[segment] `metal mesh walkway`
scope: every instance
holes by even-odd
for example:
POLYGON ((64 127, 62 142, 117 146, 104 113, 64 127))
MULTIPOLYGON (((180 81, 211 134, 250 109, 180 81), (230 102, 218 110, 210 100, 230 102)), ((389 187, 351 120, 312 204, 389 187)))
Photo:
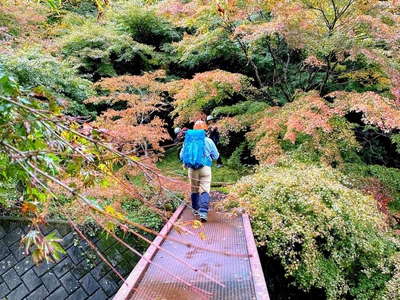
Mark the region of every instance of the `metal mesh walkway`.
MULTIPOLYGON (((227 287, 222 287, 199 273, 192 270, 163 251, 151 246, 144 256, 155 263, 150 265, 146 260, 142 259, 113 299, 124 299, 128 300, 139 299, 182 300, 191 299, 223 299, 236 300, 269 299, 264 277, 260 265, 249 223, 247 217, 239 216, 232 217, 210 211, 208 222, 203 224, 201 228, 196 229, 190 228, 196 235, 180 234, 167 224, 162 233, 174 238, 199 246, 224 252, 243 254, 253 253, 252 257, 248 258, 219 254, 187 247, 168 240, 164 240, 159 237, 155 240, 161 247, 170 251, 194 267, 212 276, 227 287), (208 296, 197 293, 191 288, 175 279, 156 266, 157 263, 175 275, 212 294, 208 296), (204 233, 205 240, 199 238, 204 233)), ((194 220, 189 208, 180 207, 171 219, 178 219, 182 221, 194 220)))

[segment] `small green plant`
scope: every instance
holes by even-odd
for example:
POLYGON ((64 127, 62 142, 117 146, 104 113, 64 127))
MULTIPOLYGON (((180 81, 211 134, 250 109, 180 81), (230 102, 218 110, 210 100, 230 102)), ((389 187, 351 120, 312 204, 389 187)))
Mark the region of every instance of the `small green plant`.
POLYGON ((93 17, 97 15, 97 7, 95 1, 89 0, 71 0, 63 3, 63 9, 68 11, 74 13, 84 16, 91 16, 93 17))
POLYGON ((48 6, 52 11, 57 12, 61 9, 62 5, 62 0, 40 0, 38 1, 42 2, 48 6))
POLYGON ((32 259, 35 264, 38 264, 43 261, 50 262, 54 262, 60 260, 62 254, 66 253, 60 244, 62 239, 57 237, 55 231, 45 236, 41 232, 37 230, 30 230, 21 240, 21 242, 24 246, 24 252, 27 254, 31 254, 32 259))
POLYGON ((126 217, 130 220, 143 225, 147 227, 147 228, 151 228, 155 230, 160 230, 163 223, 161 217, 156 214, 149 209, 140 202, 136 200, 126 200, 122 205, 123 210, 126 212, 126 217))

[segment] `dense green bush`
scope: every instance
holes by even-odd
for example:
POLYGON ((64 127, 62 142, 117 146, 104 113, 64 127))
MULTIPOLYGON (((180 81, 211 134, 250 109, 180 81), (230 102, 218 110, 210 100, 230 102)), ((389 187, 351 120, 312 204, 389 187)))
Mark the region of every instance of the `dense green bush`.
POLYGON ((242 173, 242 174, 246 174, 250 173, 252 169, 252 165, 254 165, 255 161, 254 157, 251 156, 251 152, 248 144, 245 140, 245 142, 241 142, 235 149, 230 156, 226 161, 225 165, 232 169, 242 173))
MULTIPOLYGON (((328 299, 340 299, 349 297, 359 299, 386 299, 387 291, 393 292, 399 273, 395 271, 394 256, 400 249, 400 241, 391 236, 373 198, 351 188, 348 178, 331 168, 303 164, 288 160, 275 166, 261 168, 253 175, 243 178, 234 188, 229 198, 234 202, 247 206, 251 212, 254 232, 259 244, 266 247, 267 255, 279 258, 287 275, 293 277, 297 285, 305 290, 315 287, 323 289, 328 299)), ((400 291, 396 290, 394 295, 396 299, 400 296, 400 291)))
POLYGON ((87 0, 71 0, 69 1, 65 1, 63 4, 63 9, 80 15, 87 16, 95 16, 97 13, 97 9, 95 1, 87 0))
POLYGON ((235 149, 225 164, 231 168, 240 170, 245 168, 245 167, 242 162, 241 157, 242 154, 246 145, 243 141, 236 149, 235 149))
POLYGON ((91 82, 78 76, 75 68, 64 61, 61 61, 47 54, 42 53, 39 49, 29 49, 24 51, 19 51, 12 55, 0 55, 0 64, 6 72, 16 78, 20 85, 31 88, 39 86, 43 86, 57 96, 61 98, 66 98, 71 101, 68 110, 69 113, 78 114, 89 114, 82 102, 93 94, 91 82))
POLYGON ((70 33, 63 37, 61 41, 61 52, 64 57, 68 59, 83 73, 95 80, 97 80, 101 77, 127 73, 137 74, 145 70, 150 70, 159 63, 159 56, 154 52, 152 47, 133 41, 129 35, 119 32, 111 26, 102 26, 96 23, 88 22, 88 23, 74 27, 70 31, 70 33))
POLYGON ((201 35, 189 37, 174 45, 174 50, 177 58, 176 59, 180 66, 181 67, 197 72, 218 68, 233 72, 243 71, 243 67, 245 66, 245 60, 238 46, 230 40, 226 32, 220 28, 201 35))
POLYGON ((395 200, 388 205, 396 211, 400 211, 400 170, 396 168, 389 168, 384 166, 348 163, 344 165, 343 171, 350 176, 355 180, 359 180, 364 178, 368 178, 372 177, 377 179, 387 188, 395 200))
POLYGON ((177 31, 169 22, 162 17, 156 15, 154 11, 147 8, 140 7, 134 4, 130 4, 113 13, 119 28, 124 32, 129 34, 132 38, 134 40, 141 43, 151 45, 159 49, 163 44, 172 42, 181 39, 182 34, 177 31))

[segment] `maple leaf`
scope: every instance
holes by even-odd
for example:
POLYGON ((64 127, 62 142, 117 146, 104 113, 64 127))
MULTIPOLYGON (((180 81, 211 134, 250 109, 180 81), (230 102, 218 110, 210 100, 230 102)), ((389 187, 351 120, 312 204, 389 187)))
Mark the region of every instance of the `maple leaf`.
POLYGON ((33 213, 37 211, 37 207, 34 203, 30 202, 26 202, 25 200, 22 205, 20 210, 21 210, 22 213, 25 214, 33 213))

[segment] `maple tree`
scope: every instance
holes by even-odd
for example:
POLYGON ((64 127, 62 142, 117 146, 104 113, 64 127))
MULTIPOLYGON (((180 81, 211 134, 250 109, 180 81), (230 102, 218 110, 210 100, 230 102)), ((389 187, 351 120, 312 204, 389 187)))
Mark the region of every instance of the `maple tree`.
POLYGON ((170 139, 170 137, 165 127, 166 123, 155 114, 166 107, 161 94, 163 85, 155 80, 165 77, 164 71, 151 72, 141 76, 124 76, 108 78, 102 80, 96 83, 96 87, 106 90, 110 94, 103 96, 89 98, 86 102, 95 104, 106 103, 110 105, 120 103, 124 103, 127 109, 108 109, 104 112, 93 122, 89 125, 97 128, 103 132, 106 136, 107 141, 112 142, 124 152, 129 152, 135 155, 142 155, 149 156, 149 151, 155 151, 162 152, 164 148, 160 147, 160 142, 170 139))
POLYGON ((333 104, 322 98, 315 91, 298 97, 294 102, 285 105, 282 109, 274 107, 266 110, 266 115, 254 124, 253 129, 248 135, 251 141, 255 142, 254 154, 263 162, 272 163, 281 157, 285 152, 282 143, 286 140, 294 145, 302 133, 312 138, 306 142, 307 146, 318 150, 329 162, 341 160, 340 146, 357 149, 358 145, 351 124, 343 117, 350 112, 358 112, 362 114, 363 123, 373 125, 385 132, 390 132, 400 129, 400 112, 392 102, 375 93, 370 92, 362 93, 333 92, 327 96, 334 98, 333 104))
MULTIPOLYGON (((194 1, 187 3, 171 0, 159 11, 180 25, 193 26, 197 29, 194 34, 186 34, 181 42, 176 44, 182 61, 195 60, 195 53, 210 52, 212 47, 222 47, 214 40, 218 38, 222 41, 229 39, 238 46, 228 46, 242 53, 247 65, 251 67, 252 74, 258 87, 262 87, 270 101, 274 101, 276 97, 281 97, 287 101, 293 101, 296 89, 309 90, 317 89, 322 93, 328 92, 331 81, 348 62, 357 58, 361 54, 371 57, 385 70, 386 76, 397 77, 392 75, 398 73, 392 49, 397 49, 398 16, 395 12, 396 6, 387 2, 371 1, 364 3, 350 0, 320 1, 270 1, 263 3, 252 1, 241 2, 237 1, 212 2, 194 1), (384 41, 389 52, 378 45, 384 41), (266 68, 272 68, 273 71, 266 75, 266 68), (209 18, 213 20, 210 26, 209 18)), ((350 74, 354 70, 348 69, 350 74)), ((396 89, 395 84, 391 86, 396 89)))
POLYGON ((175 108, 172 114, 177 117, 175 121, 178 124, 183 124, 194 120, 198 113, 203 113, 211 110, 215 107, 221 105, 225 101, 233 97, 235 93, 237 94, 249 92, 251 89, 250 80, 242 74, 232 73, 220 70, 214 70, 208 72, 198 73, 191 79, 185 79, 169 82, 166 87, 168 91, 175 99, 174 103, 175 108))

